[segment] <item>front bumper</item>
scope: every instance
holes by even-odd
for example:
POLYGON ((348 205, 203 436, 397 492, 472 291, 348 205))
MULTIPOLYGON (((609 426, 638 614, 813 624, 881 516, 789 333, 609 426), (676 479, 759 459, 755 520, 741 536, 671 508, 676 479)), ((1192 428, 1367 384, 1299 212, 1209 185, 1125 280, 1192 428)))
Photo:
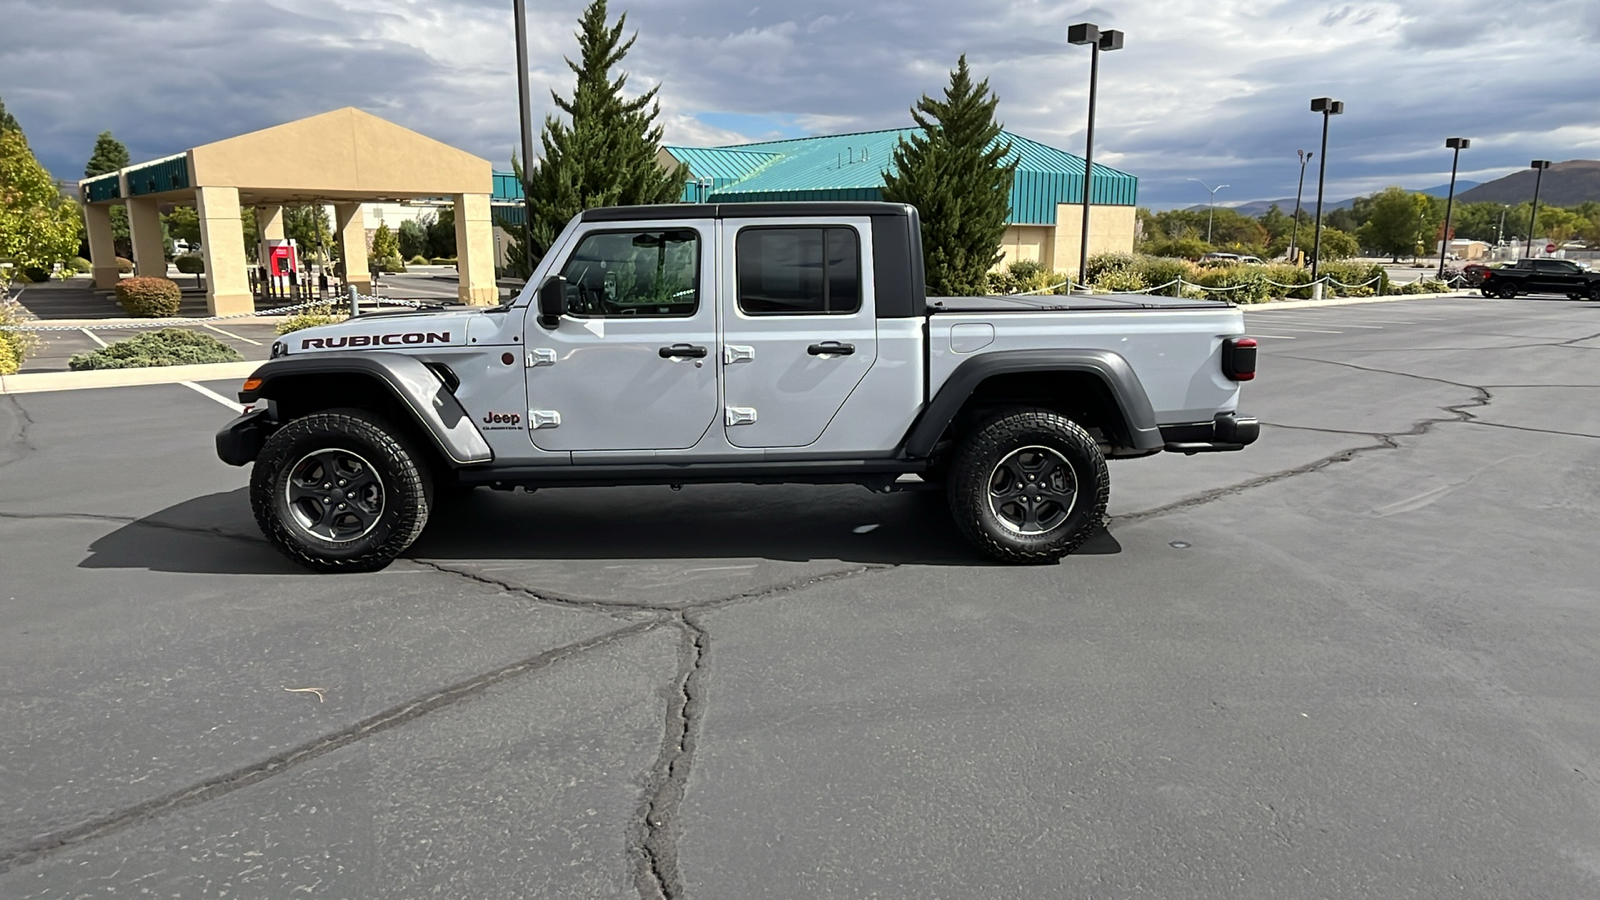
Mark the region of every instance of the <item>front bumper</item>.
POLYGON ((228 423, 215 437, 218 458, 229 465, 242 466, 251 463, 257 458, 266 440, 278 426, 269 409, 249 410, 228 423))
POLYGON ((1205 452, 1220 452, 1241 450, 1259 438, 1260 422, 1254 417, 1241 417, 1232 412, 1218 413, 1212 422, 1187 425, 1161 426, 1161 432, 1165 450, 1189 455, 1205 452))

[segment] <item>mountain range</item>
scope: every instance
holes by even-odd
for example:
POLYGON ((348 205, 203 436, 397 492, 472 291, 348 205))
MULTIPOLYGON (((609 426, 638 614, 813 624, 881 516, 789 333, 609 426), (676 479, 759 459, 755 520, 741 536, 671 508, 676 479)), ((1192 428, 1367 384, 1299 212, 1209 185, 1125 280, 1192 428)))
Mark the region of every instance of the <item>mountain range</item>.
MULTIPOLYGON (((1591 201, 1600 201, 1600 160, 1571 160, 1554 164, 1545 171, 1540 188, 1540 203, 1559 206, 1572 206, 1591 201)), ((1516 204, 1532 200, 1536 173, 1530 168, 1484 183, 1457 179, 1456 201, 1463 203, 1486 202, 1516 204)), ((1266 212, 1275 204, 1286 213, 1292 212, 1296 201, 1291 197, 1286 199, 1249 201, 1229 208, 1249 216, 1258 217, 1266 212)), ((1445 198, 1450 187, 1445 184, 1422 189, 1421 193, 1445 198)), ((1354 198, 1332 202, 1324 201, 1324 211, 1347 208, 1353 204, 1354 198)), ((1305 208, 1315 207, 1314 190, 1301 200, 1305 208)), ((1197 204, 1187 209, 1204 211, 1206 204, 1197 204)))

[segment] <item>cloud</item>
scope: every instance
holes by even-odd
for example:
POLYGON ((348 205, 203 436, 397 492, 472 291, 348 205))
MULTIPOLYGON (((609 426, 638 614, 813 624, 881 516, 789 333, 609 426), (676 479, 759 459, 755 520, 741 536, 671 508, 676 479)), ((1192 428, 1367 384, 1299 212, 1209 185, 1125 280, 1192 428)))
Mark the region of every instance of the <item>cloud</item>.
MULTIPOLYGON (((1052 6, 1036 0, 830 0, 752 6, 719 0, 611 0, 641 37, 624 64, 633 90, 658 85, 668 141, 705 145, 807 133, 902 127, 919 95, 939 92, 960 53, 1001 97, 1000 116, 1009 129, 1081 153, 1086 111, 1087 49, 1065 44, 1066 26, 1084 20, 1127 32, 1126 48, 1102 57, 1096 159, 1140 175, 1142 202, 1182 205, 1206 199, 1190 176, 1232 185, 1218 201, 1291 196, 1299 169, 1295 149, 1319 149, 1321 119, 1307 110, 1309 98, 1326 95, 1345 100, 1348 112, 1330 123, 1329 196, 1344 196, 1394 183, 1423 188, 1448 177, 1447 135, 1475 139, 1462 164, 1476 181, 1524 166, 1529 158, 1600 157, 1600 129, 1592 114, 1592 87, 1600 73, 1600 5, 1590 0, 1458 0, 1444 9, 1434 0, 1233 3, 1222 0, 1127 0, 1115 6, 1052 6)), ((216 0, 187 4, 134 0, 0 0, 8 38, 0 47, 0 92, 46 164, 60 177, 77 177, 99 130, 112 129, 139 160, 345 105, 356 105, 505 165, 519 140, 510 10, 504 0, 216 0)), ((569 91, 579 0, 528 4, 535 122, 551 111, 549 90, 569 91)))

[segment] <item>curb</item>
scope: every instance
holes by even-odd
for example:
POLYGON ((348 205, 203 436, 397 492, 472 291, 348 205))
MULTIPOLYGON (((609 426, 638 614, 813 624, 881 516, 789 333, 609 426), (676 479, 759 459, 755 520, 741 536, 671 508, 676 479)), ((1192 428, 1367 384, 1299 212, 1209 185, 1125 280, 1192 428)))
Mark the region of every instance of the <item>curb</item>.
POLYGON ((1461 299, 1480 296, 1478 292, 1474 291, 1456 291, 1432 294, 1419 294, 1360 297, 1339 297, 1320 300, 1295 300, 1277 301, 1255 304, 1238 304, 1239 308, 1249 311, 1261 311, 1269 309, 1294 309, 1363 304, 1397 302, 1432 299, 1461 299))
POLYGON ((0 395, 147 385, 174 384, 184 382, 241 379, 248 377, 263 361, 139 368, 0 375, 0 395))

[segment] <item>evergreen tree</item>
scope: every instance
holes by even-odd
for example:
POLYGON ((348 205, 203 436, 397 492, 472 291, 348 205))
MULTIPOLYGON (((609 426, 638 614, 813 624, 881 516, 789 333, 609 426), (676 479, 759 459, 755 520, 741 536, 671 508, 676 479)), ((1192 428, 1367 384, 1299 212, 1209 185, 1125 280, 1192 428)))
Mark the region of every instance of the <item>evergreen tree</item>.
POLYGON ((370 250, 371 263, 384 271, 403 271, 403 261, 400 256, 398 239, 385 222, 380 224, 374 233, 370 250))
POLYGON ((552 93, 555 104, 571 122, 547 116, 542 133, 543 159, 526 174, 525 186, 532 210, 532 245, 528 253, 515 246, 523 241, 523 228, 512 229, 513 256, 528 265, 522 274, 528 274, 569 220, 585 209, 601 206, 667 203, 680 199, 685 177, 681 168, 668 173, 656 162, 662 136, 655 88, 630 100, 622 96, 628 74, 610 75, 638 39, 636 34, 623 41, 626 14, 608 27, 606 0, 593 0, 580 17, 578 34, 580 61, 566 60, 578 79, 571 99, 552 93))
POLYGON ((993 118, 999 99, 990 91, 987 79, 974 85, 966 59, 962 54, 941 102, 924 94, 911 113, 921 132, 902 140, 894 152, 892 171, 885 174, 884 199, 916 206, 921 216, 927 287, 931 296, 977 295, 987 292, 987 272, 1002 258, 999 250, 1009 215, 1009 199, 1016 165, 1004 161, 1011 152, 1010 142, 1000 140, 1003 128, 993 118))
POLYGON ((20 125, 17 121, 7 110, 4 103, 3 98, 0 98, 0 132, 13 131, 21 131, 20 125))
POLYGON ((92 154, 84 170, 84 177, 89 178, 114 172, 131 164, 130 154, 125 145, 115 139, 110 131, 103 131, 97 137, 92 154))

